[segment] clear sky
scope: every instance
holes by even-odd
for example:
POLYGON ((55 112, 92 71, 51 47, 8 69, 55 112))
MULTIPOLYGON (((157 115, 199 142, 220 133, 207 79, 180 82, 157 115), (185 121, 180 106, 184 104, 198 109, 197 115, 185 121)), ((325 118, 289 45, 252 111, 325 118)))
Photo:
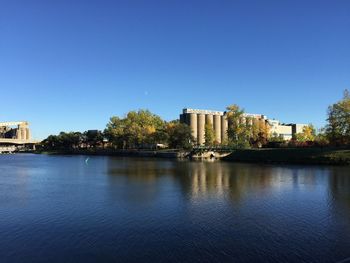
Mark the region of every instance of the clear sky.
POLYGON ((146 108, 168 120, 176 119, 184 107, 224 110, 226 106, 235 103, 251 113, 261 113, 285 122, 313 123, 318 127, 325 123, 327 106, 341 98, 343 89, 350 88, 350 0, 274 0, 214 0, 210 1, 134 0, 125 1, 87 0, 0 0, 0 121, 29 120, 34 138, 41 139, 61 131, 83 131, 89 129, 103 129, 111 116, 116 115, 122 116, 131 109, 146 108))

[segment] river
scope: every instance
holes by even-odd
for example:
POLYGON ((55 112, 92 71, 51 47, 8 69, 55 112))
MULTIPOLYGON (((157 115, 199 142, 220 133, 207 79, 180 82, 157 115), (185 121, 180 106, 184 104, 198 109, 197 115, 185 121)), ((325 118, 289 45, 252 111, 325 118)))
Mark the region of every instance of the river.
POLYGON ((163 262, 337 262, 350 260, 350 167, 245 164, 222 162, 196 162, 160 159, 148 159, 84 156, 57 156, 17 154, 13 155, 0 155, 0 262, 163 262))

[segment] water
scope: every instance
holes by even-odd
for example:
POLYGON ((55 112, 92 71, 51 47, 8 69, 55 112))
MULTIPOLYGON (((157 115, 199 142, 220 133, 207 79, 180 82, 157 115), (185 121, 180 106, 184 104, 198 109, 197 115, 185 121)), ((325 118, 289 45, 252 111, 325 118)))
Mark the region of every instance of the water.
POLYGON ((338 262, 350 258, 350 167, 287 166, 242 164, 218 162, 210 163, 169 160, 98 157, 69 156, 20 155, 0 155, 0 262, 196 262, 338 262))

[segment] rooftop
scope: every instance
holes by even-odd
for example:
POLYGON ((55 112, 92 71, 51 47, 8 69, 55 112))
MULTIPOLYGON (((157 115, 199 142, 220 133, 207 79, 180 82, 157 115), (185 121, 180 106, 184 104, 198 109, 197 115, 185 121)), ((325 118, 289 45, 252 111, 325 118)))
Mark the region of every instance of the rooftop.
POLYGON ((224 112, 222 111, 205 110, 200 109, 196 109, 184 108, 183 111, 184 114, 188 113, 203 114, 207 114, 220 115, 224 115, 224 112))

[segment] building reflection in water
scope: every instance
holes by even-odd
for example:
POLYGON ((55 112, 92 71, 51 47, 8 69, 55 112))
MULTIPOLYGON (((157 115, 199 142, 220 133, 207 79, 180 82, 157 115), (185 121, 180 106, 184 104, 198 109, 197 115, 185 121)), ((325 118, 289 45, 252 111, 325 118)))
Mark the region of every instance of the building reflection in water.
POLYGON ((238 164, 223 162, 197 162, 170 160, 142 159, 132 158, 110 158, 108 162, 108 172, 111 180, 118 180, 114 183, 123 184, 133 184, 137 192, 130 193, 125 193, 130 197, 143 202, 152 201, 159 194, 178 186, 183 197, 195 200, 208 198, 225 199, 230 200, 230 202, 240 202, 251 196, 255 198, 261 198, 267 195, 285 193, 299 191, 330 191, 332 198, 336 198, 342 200, 350 209, 350 200, 349 196, 350 182, 350 177, 345 175, 348 168, 340 168, 304 166, 286 166, 251 164, 238 164))
POLYGON ((285 191, 289 189, 296 189, 302 187, 310 187, 312 189, 316 179, 314 171, 295 168, 291 169, 287 167, 282 167, 265 165, 243 164, 236 164, 221 162, 210 163, 204 162, 190 162, 186 165, 188 169, 183 169, 182 174, 188 174, 181 177, 182 181, 183 189, 187 189, 193 199, 210 197, 223 198, 228 198, 234 201, 238 202, 245 196, 251 195, 258 196, 263 196, 277 191, 285 191), (187 185, 191 185, 189 190, 187 185), (187 177, 188 181, 184 180, 187 177))

